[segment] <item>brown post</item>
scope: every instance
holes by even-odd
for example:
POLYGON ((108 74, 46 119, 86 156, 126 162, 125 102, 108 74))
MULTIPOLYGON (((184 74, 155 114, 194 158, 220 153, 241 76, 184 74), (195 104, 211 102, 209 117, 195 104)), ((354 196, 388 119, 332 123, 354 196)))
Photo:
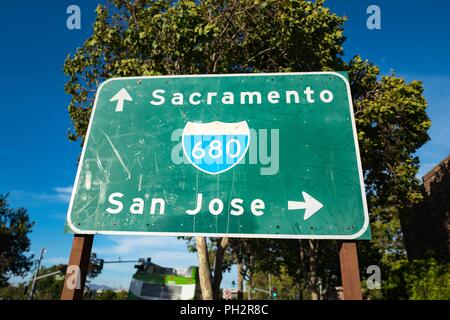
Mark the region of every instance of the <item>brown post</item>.
POLYGON ((73 243, 69 260, 63 288, 61 296, 61 300, 82 300, 85 285, 93 241, 94 235, 75 234, 73 239, 73 243))
POLYGON ((341 273, 342 282, 343 290, 344 300, 362 300, 362 295, 358 262, 356 243, 355 241, 343 241, 339 243, 339 253, 341 273))

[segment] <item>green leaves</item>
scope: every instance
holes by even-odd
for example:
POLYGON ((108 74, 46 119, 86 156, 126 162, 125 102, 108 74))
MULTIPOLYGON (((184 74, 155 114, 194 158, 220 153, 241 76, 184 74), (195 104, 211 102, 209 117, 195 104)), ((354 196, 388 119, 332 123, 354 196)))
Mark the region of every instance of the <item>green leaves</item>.
POLYGON ((392 75, 379 78, 379 69, 367 60, 363 61, 360 56, 355 56, 349 63, 348 68, 354 101, 355 113, 360 149, 373 232, 372 246, 384 256, 383 260, 391 260, 405 255, 400 219, 410 207, 423 199, 420 189, 420 183, 416 177, 419 166, 419 159, 413 155, 429 138, 427 131, 431 124, 426 112, 427 103, 423 95, 423 88, 421 82, 417 81, 406 83, 404 79, 392 75))
POLYGON ((34 222, 31 222, 27 213, 26 209, 22 208, 14 209, 9 208, 7 201, 7 196, 0 195, 0 288, 6 286, 8 279, 12 276, 23 276, 29 271, 32 265, 33 256, 26 256, 25 253, 30 249, 30 241, 28 237, 34 222))
POLYGON ((431 258, 425 259, 409 261, 405 260, 399 260, 392 264, 387 270, 387 275, 382 286, 384 297, 388 299, 434 300, 447 300, 450 295, 450 263, 440 263, 436 260, 431 258))

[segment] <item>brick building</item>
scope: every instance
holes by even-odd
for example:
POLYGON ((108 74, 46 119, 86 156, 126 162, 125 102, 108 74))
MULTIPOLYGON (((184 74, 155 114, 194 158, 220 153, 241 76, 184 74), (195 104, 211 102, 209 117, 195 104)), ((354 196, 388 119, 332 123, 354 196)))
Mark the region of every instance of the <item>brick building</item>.
POLYGON ((425 257, 426 254, 432 252, 434 256, 444 257, 448 258, 450 256, 449 237, 450 187, 450 154, 423 177, 423 184, 424 202, 415 207, 404 216, 402 223, 406 249, 409 259, 419 259, 425 257))

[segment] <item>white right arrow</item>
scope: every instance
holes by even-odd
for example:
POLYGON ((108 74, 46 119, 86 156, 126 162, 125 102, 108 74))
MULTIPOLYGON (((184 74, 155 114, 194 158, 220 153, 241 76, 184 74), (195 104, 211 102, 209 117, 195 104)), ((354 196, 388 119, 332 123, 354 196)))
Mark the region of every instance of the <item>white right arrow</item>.
POLYGON ((131 101, 133 100, 125 88, 122 88, 122 89, 118 91, 116 95, 113 96, 110 100, 110 102, 117 101, 115 112, 123 112, 124 100, 131 101))
POLYGON ((308 219, 323 207, 323 204, 305 192, 302 192, 304 202, 296 201, 288 201, 288 210, 293 210, 306 209, 304 215, 304 220, 308 219))

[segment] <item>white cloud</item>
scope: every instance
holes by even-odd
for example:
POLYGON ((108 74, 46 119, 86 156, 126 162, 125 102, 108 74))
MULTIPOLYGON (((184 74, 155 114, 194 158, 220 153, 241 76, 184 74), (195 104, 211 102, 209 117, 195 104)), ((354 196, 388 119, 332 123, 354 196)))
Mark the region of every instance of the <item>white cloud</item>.
POLYGON ((16 203, 21 206, 32 206, 36 204, 41 202, 52 203, 68 203, 70 200, 72 189, 71 185, 70 187, 55 187, 51 193, 45 192, 35 192, 20 190, 14 190, 10 192, 10 200, 16 203))
POLYGON ((97 248, 96 251, 98 254, 111 255, 117 255, 121 256, 126 255, 133 253, 137 251, 153 251, 156 249, 165 249, 169 250, 179 248, 185 248, 186 251, 185 241, 179 240, 175 237, 139 237, 129 236, 131 237, 123 236, 111 236, 106 238, 111 242, 111 245, 106 246, 97 248))
POLYGON ((44 258, 43 263, 45 266, 49 266, 61 264, 67 264, 68 262, 68 257, 50 257, 48 258, 44 258))
POLYGON ((67 187, 55 187, 54 190, 55 191, 59 194, 65 195, 69 195, 70 196, 72 192, 73 188, 73 186, 69 186, 67 187))

